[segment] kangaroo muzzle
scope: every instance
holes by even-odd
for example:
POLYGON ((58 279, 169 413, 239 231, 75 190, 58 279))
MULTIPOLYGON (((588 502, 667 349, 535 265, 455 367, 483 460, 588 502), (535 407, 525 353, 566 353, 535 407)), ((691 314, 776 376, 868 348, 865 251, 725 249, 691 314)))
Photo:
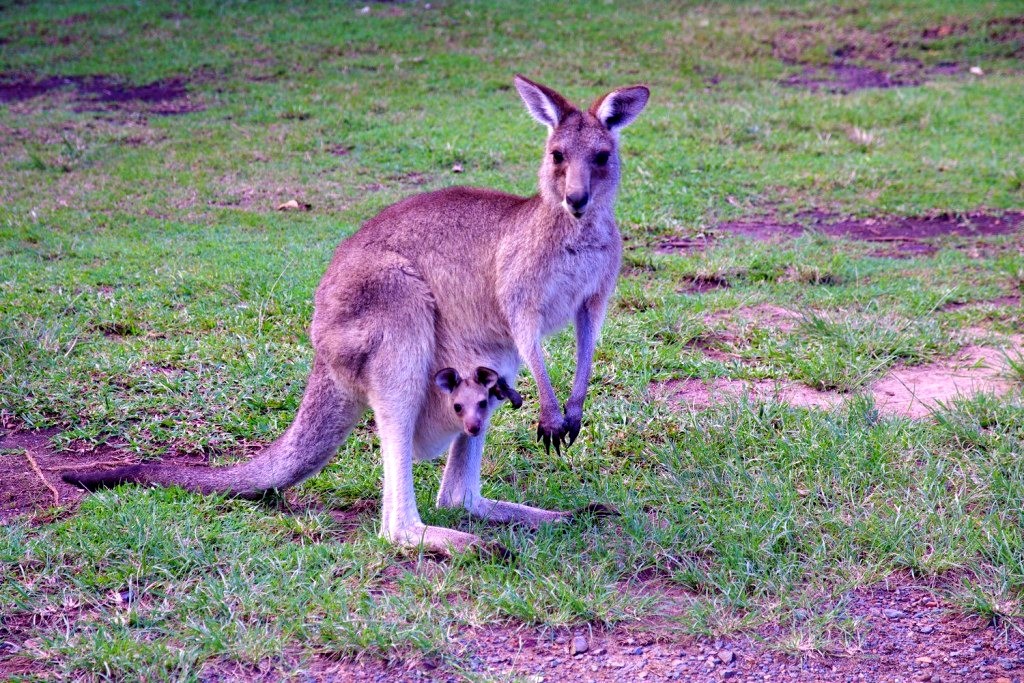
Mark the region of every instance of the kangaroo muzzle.
POLYGON ((575 192, 569 193, 565 196, 565 200, 566 206, 575 217, 581 217, 589 203, 590 197, 588 192, 584 190, 580 190, 575 192))

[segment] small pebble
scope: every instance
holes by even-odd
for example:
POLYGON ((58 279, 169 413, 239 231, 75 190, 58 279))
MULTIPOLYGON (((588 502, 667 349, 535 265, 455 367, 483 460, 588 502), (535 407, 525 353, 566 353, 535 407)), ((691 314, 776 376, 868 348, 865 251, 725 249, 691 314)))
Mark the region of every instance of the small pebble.
POLYGON ((589 646, 587 639, 583 636, 575 636, 570 643, 570 654, 575 656, 588 652, 589 646))
POLYGON ((899 619, 904 617, 906 613, 896 609, 888 608, 883 610, 883 615, 890 619, 899 619))
POLYGON ((920 627, 919 632, 923 634, 929 634, 933 632, 935 628, 929 625, 927 625, 925 626, 920 627))

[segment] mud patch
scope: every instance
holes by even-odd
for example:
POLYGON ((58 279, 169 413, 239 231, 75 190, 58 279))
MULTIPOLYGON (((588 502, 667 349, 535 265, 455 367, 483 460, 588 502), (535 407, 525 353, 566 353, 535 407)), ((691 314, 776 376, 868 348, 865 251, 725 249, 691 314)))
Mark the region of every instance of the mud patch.
POLYGON ((70 93, 72 110, 77 112, 100 111, 132 111, 161 116, 179 115, 201 110, 205 108, 191 97, 183 78, 164 79, 141 85, 133 85, 115 77, 102 75, 86 76, 53 76, 41 78, 19 74, 6 73, 0 75, 0 103, 13 103, 22 102, 57 92, 70 93))
MULTIPOLYGON (((5 474, 0 479, 0 522, 6 522, 19 516, 29 516, 41 521, 73 512, 87 493, 62 481, 61 474, 77 469, 108 468, 138 463, 139 459, 127 452, 104 444, 88 452, 56 452, 50 440, 58 434, 58 430, 0 432, 0 463, 5 474)), ((189 464, 200 464, 193 458, 169 455, 163 461, 178 461, 189 464)))

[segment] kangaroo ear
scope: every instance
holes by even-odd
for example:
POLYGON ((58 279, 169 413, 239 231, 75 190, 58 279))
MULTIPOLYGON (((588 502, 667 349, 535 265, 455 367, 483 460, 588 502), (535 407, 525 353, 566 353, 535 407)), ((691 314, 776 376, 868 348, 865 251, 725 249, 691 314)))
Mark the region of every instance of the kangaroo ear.
POLYGON ((626 127, 638 116, 645 107, 649 98, 649 90, 646 86, 638 85, 612 91, 599 98, 591 105, 589 112, 598 118, 608 130, 613 131, 626 127))
POLYGON ((452 393, 462 380, 457 371, 452 368, 444 368, 435 375, 434 381, 437 386, 447 393, 452 393))
POLYGON ((561 95, 553 90, 517 74, 514 79, 515 86, 520 96, 533 118, 553 131, 564 117, 574 109, 573 105, 561 95))
POLYGON ((494 388, 491 390, 491 394, 500 400, 509 400, 513 408, 517 409, 521 407, 523 403, 522 396, 514 389, 509 386, 504 378, 499 377, 494 388))
POLYGON ((481 366, 476 369, 476 381, 486 389, 493 387, 498 380, 498 376, 497 372, 489 368, 481 366))

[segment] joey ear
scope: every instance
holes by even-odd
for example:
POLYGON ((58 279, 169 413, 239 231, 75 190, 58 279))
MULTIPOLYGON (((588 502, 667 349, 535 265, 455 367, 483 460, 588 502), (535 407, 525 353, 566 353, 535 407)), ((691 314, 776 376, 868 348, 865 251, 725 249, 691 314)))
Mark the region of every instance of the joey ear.
POLYGON ((435 375, 434 381, 437 386, 447 393, 452 393, 462 380, 457 371, 452 368, 444 368, 435 375))
POLYGON ((609 131, 616 131, 629 125, 640 114, 647 104, 650 93, 646 86, 638 85, 614 90, 599 98, 592 104, 589 110, 609 131))
POLYGON ((481 366, 476 369, 476 374, 475 378, 477 382, 486 389, 488 389, 494 386, 498 379, 498 375, 496 371, 486 367, 481 366))
POLYGON ((517 74, 514 79, 514 85, 532 117, 540 123, 548 127, 549 131, 553 131, 564 117, 574 109, 573 105, 561 95, 555 91, 547 87, 529 80, 522 76, 517 74))
POLYGON ((522 406, 523 402, 522 396, 514 389, 510 387, 504 378, 499 377, 494 388, 491 390, 491 394, 500 400, 508 400, 514 409, 518 409, 522 406))

